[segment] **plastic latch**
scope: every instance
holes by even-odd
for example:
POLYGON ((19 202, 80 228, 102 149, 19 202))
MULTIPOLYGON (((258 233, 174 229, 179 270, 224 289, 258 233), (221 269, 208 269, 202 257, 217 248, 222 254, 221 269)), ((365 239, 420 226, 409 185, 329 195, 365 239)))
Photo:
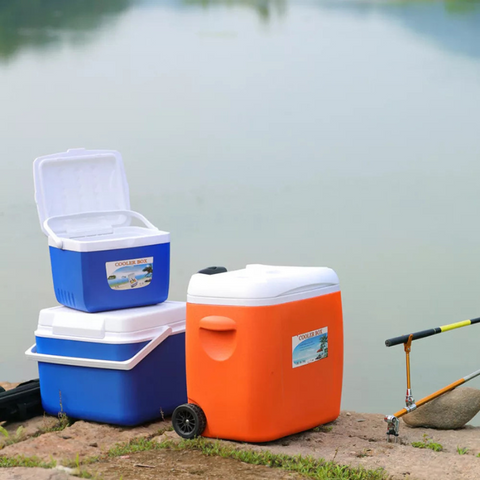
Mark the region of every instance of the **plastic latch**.
POLYGON ((227 269, 225 267, 221 266, 210 266, 212 267, 208 267, 197 272, 201 274, 212 275, 222 273, 226 273, 227 271, 227 269))

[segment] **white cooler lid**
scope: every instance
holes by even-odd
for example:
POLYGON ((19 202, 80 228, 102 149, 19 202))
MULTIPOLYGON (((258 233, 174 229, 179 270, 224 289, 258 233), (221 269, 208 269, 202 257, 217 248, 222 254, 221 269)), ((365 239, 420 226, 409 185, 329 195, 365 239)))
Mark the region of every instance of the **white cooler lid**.
POLYGON ((325 267, 306 267, 247 265, 245 269, 210 275, 198 273, 192 276, 188 287, 188 303, 249 306, 267 306, 305 299, 339 291, 339 282, 338 277, 332 269, 325 267))
POLYGON ((158 305, 96 313, 86 313, 61 306, 40 310, 38 327, 35 333, 35 337, 40 337, 89 342, 117 344, 134 343, 148 341, 155 337, 160 327, 168 326, 172 328, 173 334, 185 332, 186 304, 182 302, 167 301, 158 305))
POLYGON ((65 152, 39 157, 34 162, 35 199, 42 231, 49 237, 49 244, 54 247, 77 251, 93 251, 125 248, 169 242, 169 234, 158 230, 141 215, 130 211, 129 189, 120 152, 110 150, 98 150, 72 149, 65 152), (148 228, 131 226, 131 218, 139 218, 148 228))

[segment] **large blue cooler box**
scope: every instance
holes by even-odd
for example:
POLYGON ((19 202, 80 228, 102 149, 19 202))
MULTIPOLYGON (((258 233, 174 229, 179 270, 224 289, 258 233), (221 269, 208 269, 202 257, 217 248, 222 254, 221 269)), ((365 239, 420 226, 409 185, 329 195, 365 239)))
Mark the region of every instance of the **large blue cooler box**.
POLYGON ((46 412, 55 416, 61 413, 73 418, 122 425, 136 425, 171 414, 177 406, 187 402, 185 364, 185 303, 168 301, 160 305, 92 314, 77 311, 64 307, 56 307, 40 311, 38 328, 35 333, 36 344, 26 352, 27 357, 38 361, 39 374, 42 403, 46 412))
POLYGON ((78 149, 37 158, 34 163, 35 197, 42 229, 48 237, 55 294, 59 303, 72 308, 88 312, 95 312, 157 304, 167 300, 169 287, 170 251, 170 234, 159 230, 140 214, 130 210, 129 190, 121 156, 117 151, 78 149))

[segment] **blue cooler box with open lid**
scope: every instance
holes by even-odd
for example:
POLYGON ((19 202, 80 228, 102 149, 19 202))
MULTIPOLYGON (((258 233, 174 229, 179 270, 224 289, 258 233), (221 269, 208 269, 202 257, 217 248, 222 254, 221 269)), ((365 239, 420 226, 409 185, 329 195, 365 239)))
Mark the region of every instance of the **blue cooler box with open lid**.
POLYGON ((40 312, 38 327, 35 333, 36 344, 26 352, 28 358, 38 361, 42 405, 46 412, 55 416, 62 412, 72 418, 122 425, 136 425, 171 414, 177 406, 187 401, 185 365, 185 303, 168 301, 159 305, 91 314, 60 307, 45 309, 40 312))
POLYGON ((129 190, 121 156, 117 151, 77 149, 37 158, 34 163, 35 196, 42 230, 48 237, 55 294, 58 302, 72 308, 88 312, 95 312, 157 304, 167 300, 169 285, 170 250, 170 234, 159 230, 140 214, 130 210, 129 190))

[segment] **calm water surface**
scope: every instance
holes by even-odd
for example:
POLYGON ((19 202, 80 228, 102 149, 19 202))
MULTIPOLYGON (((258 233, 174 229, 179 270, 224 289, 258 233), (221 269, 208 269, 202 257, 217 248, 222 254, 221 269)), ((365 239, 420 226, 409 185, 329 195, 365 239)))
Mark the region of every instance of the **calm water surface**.
MULTIPOLYGON (((183 300, 190 274, 212 263, 235 269, 250 263, 332 266, 339 274, 343 294, 345 329, 344 409, 389 413, 402 407, 405 387, 403 348, 384 348, 384 338, 480 315, 480 3, 472 1, 438 2, 235 0, 216 1, 44 0, 3 0, 0 4, 0 263, 1 267, 0 380, 17 381, 36 376, 36 365, 26 362, 23 353, 33 342, 39 309, 55 305, 46 240, 41 232, 33 197, 32 162, 35 157, 78 146, 121 150, 130 184, 132 206, 159 227, 172 232, 171 299, 183 300)), ((419 398, 480 367, 478 325, 415 343, 412 354, 414 395, 419 398)))

